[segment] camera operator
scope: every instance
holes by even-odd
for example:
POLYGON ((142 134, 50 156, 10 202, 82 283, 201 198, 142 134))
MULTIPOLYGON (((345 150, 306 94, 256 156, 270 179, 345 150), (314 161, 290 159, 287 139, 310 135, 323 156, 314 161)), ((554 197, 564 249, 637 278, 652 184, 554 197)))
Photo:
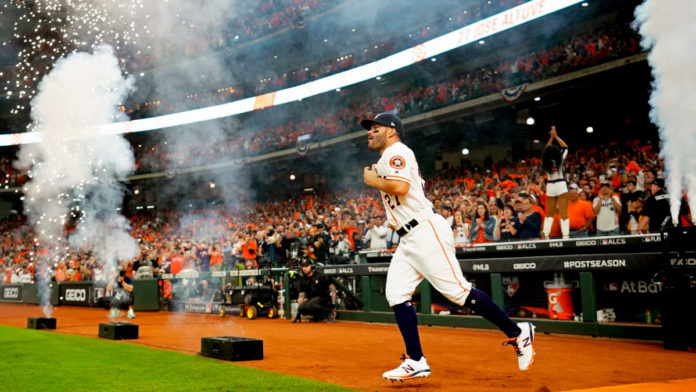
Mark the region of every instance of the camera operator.
POLYGON ((262 243, 262 248, 263 254, 267 257, 269 261, 274 267, 278 267, 279 257, 279 251, 281 247, 281 242, 280 233, 277 233, 272 225, 269 225, 265 231, 264 239, 262 243))
POLYGON ((323 223, 319 222, 315 224, 317 231, 312 240, 312 244, 314 249, 314 254, 317 260, 321 262, 327 262, 329 255, 329 247, 331 239, 330 233, 326 229, 326 227, 323 223))
POLYGON ((302 249, 303 245, 301 240, 295 236, 296 227, 289 225, 286 229, 284 238, 282 240, 282 249, 285 256, 284 261, 286 265, 291 264, 294 259, 296 259, 302 255, 302 249))
POLYGON ((323 318, 327 318, 329 322, 333 322, 336 316, 336 312, 333 306, 336 299, 336 288, 325 275, 316 270, 311 260, 307 259, 303 259, 301 266, 303 275, 300 279, 300 292, 298 298, 298 312, 292 323, 301 322, 302 315, 313 317, 313 321, 318 321, 323 318))
POLYGON ((126 276, 126 269, 119 269, 118 274, 107 284, 106 291, 113 293, 108 304, 110 308, 109 318, 117 318, 120 314, 120 309, 126 308, 128 309, 127 318, 136 318, 133 309, 133 298, 132 293, 134 288, 133 279, 126 276))

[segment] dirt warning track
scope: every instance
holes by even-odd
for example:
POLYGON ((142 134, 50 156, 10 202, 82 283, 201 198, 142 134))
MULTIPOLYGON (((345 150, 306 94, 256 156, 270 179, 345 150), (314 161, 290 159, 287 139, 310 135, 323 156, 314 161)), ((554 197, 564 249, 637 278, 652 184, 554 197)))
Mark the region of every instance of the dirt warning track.
MULTIPOLYGON (((696 377, 696 353, 663 350, 661 344, 538 334, 535 341, 537 360, 529 372, 519 372, 512 348, 500 346, 505 337, 500 332, 443 327, 421 327, 421 340, 432 371, 431 379, 394 384, 381 379, 381 373, 398 365, 404 347, 396 325, 350 322, 293 324, 283 319, 263 319, 249 320, 238 317, 166 312, 140 312, 133 321, 122 317, 117 321, 131 321, 139 325, 139 339, 132 343, 195 354, 200 350, 202 336, 236 336, 262 339, 264 343, 264 360, 238 363, 242 365, 303 377, 312 378, 353 388, 372 391, 408 390, 469 391, 562 391, 619 386, 621 391, 644 391, 644 386, 626 384, 651 383, 675 390, 696 390, 696 378, 676 383, 670 381, 696 377)), ((98 338, 98 323, 109 321, 106 310, 64 306, 55 308, 53 316, 57 319, 57 332, 98 338)), ((26 328, 27 317, 41 317, 42 313, 39 306, 0 304, 0 324, 26 328)), ((614 388, 600 389, 608 392, 614 388)))

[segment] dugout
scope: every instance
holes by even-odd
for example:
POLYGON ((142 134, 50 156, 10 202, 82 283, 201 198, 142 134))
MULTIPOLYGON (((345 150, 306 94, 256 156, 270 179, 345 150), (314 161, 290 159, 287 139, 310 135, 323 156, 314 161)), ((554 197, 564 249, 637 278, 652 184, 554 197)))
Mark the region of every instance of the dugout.
MULTIPOLYGON (((538 331, 608 337, 662 341, 669 332, 662 326, 663 314, 667 315, 669 324, 670 309, 665 303, 684 303, 673 299, 674 295, 684 296, 683 290, 676 294, 667 293, 664 284, 654 277, 668 265, 667 250, 668 244, 660 234, 642 234, 627 236, 593 237, 578 239, 479 244, 457 249, 458 261, 467 279, 486 292, 516 320, 533 318, 538 331), (574 316, 568 320, 551 319, 547 313, 549 306, 548 287, 558 282, 561 275, 564 283, 573 289, 569 290, 574 316)), ((359 264, 323 266, 319 268, 327 275, 356 281, 357 293, 365 305, 361 311, 339 311, 339 319, 361 321, 394 322, 392 313, 384 300, 384 283, 391 251, 362 251, 359 264)), ((420 324, 484 328, 495 328, 482 318, 469 314, 444 298, 424 280, 414 298, 418 306, 420 324)), ((683 314, 696 314, 682 306, 683 314)))

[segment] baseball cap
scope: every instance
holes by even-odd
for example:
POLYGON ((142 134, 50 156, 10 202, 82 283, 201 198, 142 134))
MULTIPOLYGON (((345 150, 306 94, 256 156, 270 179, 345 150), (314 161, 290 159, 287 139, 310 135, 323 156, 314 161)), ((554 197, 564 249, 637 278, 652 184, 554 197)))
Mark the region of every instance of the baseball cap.
POLYGON ((664 180, 665 179, 657 178, 653 181, 652 185, 653 184, 659 186, 660 188, 664 188, 665 183, 664 180))
POLYGON ((579 185, 576 183, 571 183, 569 187, 571 189, 579 190, 579 185))
POLYGON ((403 125, 401 121, 398 117, 393 114, 389 113, 380 113, 371 120, 366 119, 361 121, 361 125, 365 130, 370 130, 373 124, 378 124, 382 125, 396 129, 399 134, 403 135, 404 131, 403 125))
POLYGON ((603 186, 611 187, 611 184, 608 182, 602 182, 600 186, 600 188, 605 187, 603 186))
POLYGON ((310 259, 303 259, 301 263, 302 266, 311 266, 312 264, 312 260, 310 259))

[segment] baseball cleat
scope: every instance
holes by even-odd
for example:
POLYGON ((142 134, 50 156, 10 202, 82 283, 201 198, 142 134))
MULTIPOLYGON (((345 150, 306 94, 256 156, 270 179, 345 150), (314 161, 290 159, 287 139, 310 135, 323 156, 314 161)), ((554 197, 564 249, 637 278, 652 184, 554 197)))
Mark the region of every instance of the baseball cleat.
POLYGON ((395 369, 383 373, 383 378, 393 382, 398 381, 402 382, 406 380, 423 377, 428 378, 431 372, 424 356, 418 361, 408 358, 405 355, 401 357, 403 362, 395 369))
POLYGON ((518 366, 521 371, 525 371, 529 369, 534 362, 535 356, 535 352, 533 346, 535 326, 528 322, 518 323, 518 326, 522 331, 518 337, 510 339, 502 345, 511 345, 515 351, 518 358, 518 366))

